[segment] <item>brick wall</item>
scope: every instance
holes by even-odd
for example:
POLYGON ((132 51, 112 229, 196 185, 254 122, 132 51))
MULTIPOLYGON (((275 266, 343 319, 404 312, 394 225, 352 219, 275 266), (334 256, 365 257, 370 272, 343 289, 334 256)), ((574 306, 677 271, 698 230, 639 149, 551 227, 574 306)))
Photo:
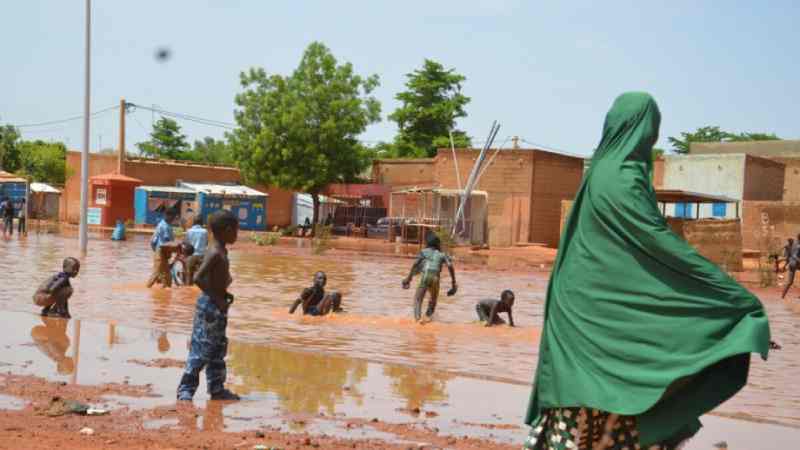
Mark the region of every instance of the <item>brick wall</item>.
POLYGON ((533 186, 530 222, 530 233, 529 238, 531 242, 542 243, 552 247, 557 247, 560 235, 561 213, 561 201, 574 199, 580 186, 583 174, 583 163, 582 159, 546 152, 534 152, 534 165, 533 186))
POLYGON ((741 224, 740 220, 686 220, 669 217, 668 222, 675 233, 682 237, 702 255, 715 264, 730 272, 737 272, 742 270, 742 256, 743 240, 741 224))
POLYGON ((763 158, 747 155, 745 161, 745 167, 743 193, 743 200, 768 201, 778 201, 783 199, 785 168, 784 164, 778 162, 763 158))
POLYGON ((782 246, 786 239, 790 237, 796 237, 800 230, 800 201, 744 201, 742 207, 742 224, 743 244, 746 249, 765 251, 769 247, 782 246))
MULTIPOLYGON (((163 162, 137 159, 125 160, 125 175, 140 179, 146 185, 174 186, 178 181, 195 182, 240 183, 240 174, 238 168, 211 166, 173 162, 163 162)), ((80 197, 80 152, 67 152, 66 160, 69 174, 61 197, 60 210, 60 220, 77 223, 79 219, 80 197)), ((291 223, 292 193, 276 188, 266 188, 261 185, 253 188, 269 194, 267 217, 267 226, 287 226, 291 223)), ((89 167, 89 177, 114 172, 117 168, 117 155, 90 154, 89 167)))
POLYGON ((664 182, 664 169, 665 161, 663 157, 654 161, 653 168, 653 184, 656 189, 660 189, 663 188, 664 182))
POLYGON ((796 157, 779 157, 769 158, 775 161, 784 164, 785 168, 784 174, 784 178, 783 201, 800 201, 800 154, 796 157))

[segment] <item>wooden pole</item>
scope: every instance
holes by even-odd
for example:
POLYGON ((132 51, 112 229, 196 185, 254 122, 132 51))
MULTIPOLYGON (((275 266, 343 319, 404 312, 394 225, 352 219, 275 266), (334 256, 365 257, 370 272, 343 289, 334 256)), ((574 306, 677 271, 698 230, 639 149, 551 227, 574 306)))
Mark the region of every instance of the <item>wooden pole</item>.
POLYGON ((124 176, 125 168, 125 160, 126 156, 125 143, 126 128, 125 124, 126 114, 126 103, 123 97, 120 101, 120 113, 119 136, 118 163, 117 173, 124 176))

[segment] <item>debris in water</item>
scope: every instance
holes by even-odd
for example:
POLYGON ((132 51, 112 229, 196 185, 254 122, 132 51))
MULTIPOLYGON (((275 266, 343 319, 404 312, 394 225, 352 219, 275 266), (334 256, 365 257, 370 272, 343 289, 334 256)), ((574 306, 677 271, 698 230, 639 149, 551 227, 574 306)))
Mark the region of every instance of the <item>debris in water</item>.
POLYGON ((68 414, 76 414, 85 415, 89 409, 89 405, 84 404, 76 401, 63 399, 59 397, 53 397, 51 400, 46 412, 46 416, 55 417, 62 416, 68 414))
POLYGON ((91 407, 86 410, 86 414, 90 416, 96 416, 109 414, 110 411, 108 410, 96 408, 91 408, 91 407))
POLYGON ((94 434, 94 430, 91 428, 87 427, 80 429, 80 434, 90 436, 94 434))

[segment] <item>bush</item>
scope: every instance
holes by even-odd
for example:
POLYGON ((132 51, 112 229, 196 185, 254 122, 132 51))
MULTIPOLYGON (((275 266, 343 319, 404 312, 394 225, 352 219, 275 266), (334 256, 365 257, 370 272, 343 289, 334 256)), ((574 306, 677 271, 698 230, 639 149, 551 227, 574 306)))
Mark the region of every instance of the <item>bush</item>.
POLYGON ((282 230, 282 235, 285 236, 295 236, 298 228, 296 225, 290 225, 290 226, 282 230))
POLYGON ((281 236, 280 233, 267 232, 265 233, 255 233, 251 234, 250 239, 254 242, 259 246, 273 246, 277 244, 281 236))

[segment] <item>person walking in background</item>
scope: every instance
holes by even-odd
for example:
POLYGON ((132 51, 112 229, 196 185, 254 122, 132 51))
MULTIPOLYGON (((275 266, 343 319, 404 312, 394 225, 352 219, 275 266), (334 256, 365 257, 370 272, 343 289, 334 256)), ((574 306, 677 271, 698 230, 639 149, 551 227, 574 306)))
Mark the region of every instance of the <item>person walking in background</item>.
POLYGON ((192 255, 186 259, 186 285, 192 285, 194 275, 202 262, 208 243, 208 232, 203 226, 203 222, 202 218, 199 214, 193 217, 192 227, 187 231, 185 239, 193 247, 194 251, 192 255))
POLYGON ((19 206, 17 210, 18 232, 19 236, 27 235, 26 221, 27 217, 26 205, 26 201, 23 197, 19 202, 19 206))
POLYGON ((171 224, 175 219, 177 215, 177 211, 173 208, 169 208, 164 211, 164 216, 157 226, 151 239, 150 244, 154 254, 153 271, 147 285, 148 288, 152 287, 156 282, 160 282, 164 287, 171 287, 172 283, 172 276, 170 272, 169 260, 173 254, 177 252, 178 246, 174 239, 174 235, 171 224))
POLYGON ((647 93, 626 93, 617 98, 606 117, 601 138, 565 225, 549 283, 535 379, 525 422, 533 427, 524 448, 539 450, 570 450, 674 449, 700 429, 699 417, 729 399, 747 384, 751 352, 766 358, 770 348, 770 331, 766 313, 759 299, 702 256, 684 240, 673 233, 659 209, 651 181, 653 166, 652 149, 658 138, 661 115, 654 99, 647 93))
POLYGON ((794 282, 796 272, 800 266, 800 233, 794 242, 785 247, 786 257, 785 269, 787 270, 788 274, 781 298, 784 299, 788 293, 794 282))
POLYGON ((13 236, 13 229, 14 207, 12 202, 9 197, 5 197, 0 204, 0 216, 3 221, 3 237, 6 238, 13 236))

